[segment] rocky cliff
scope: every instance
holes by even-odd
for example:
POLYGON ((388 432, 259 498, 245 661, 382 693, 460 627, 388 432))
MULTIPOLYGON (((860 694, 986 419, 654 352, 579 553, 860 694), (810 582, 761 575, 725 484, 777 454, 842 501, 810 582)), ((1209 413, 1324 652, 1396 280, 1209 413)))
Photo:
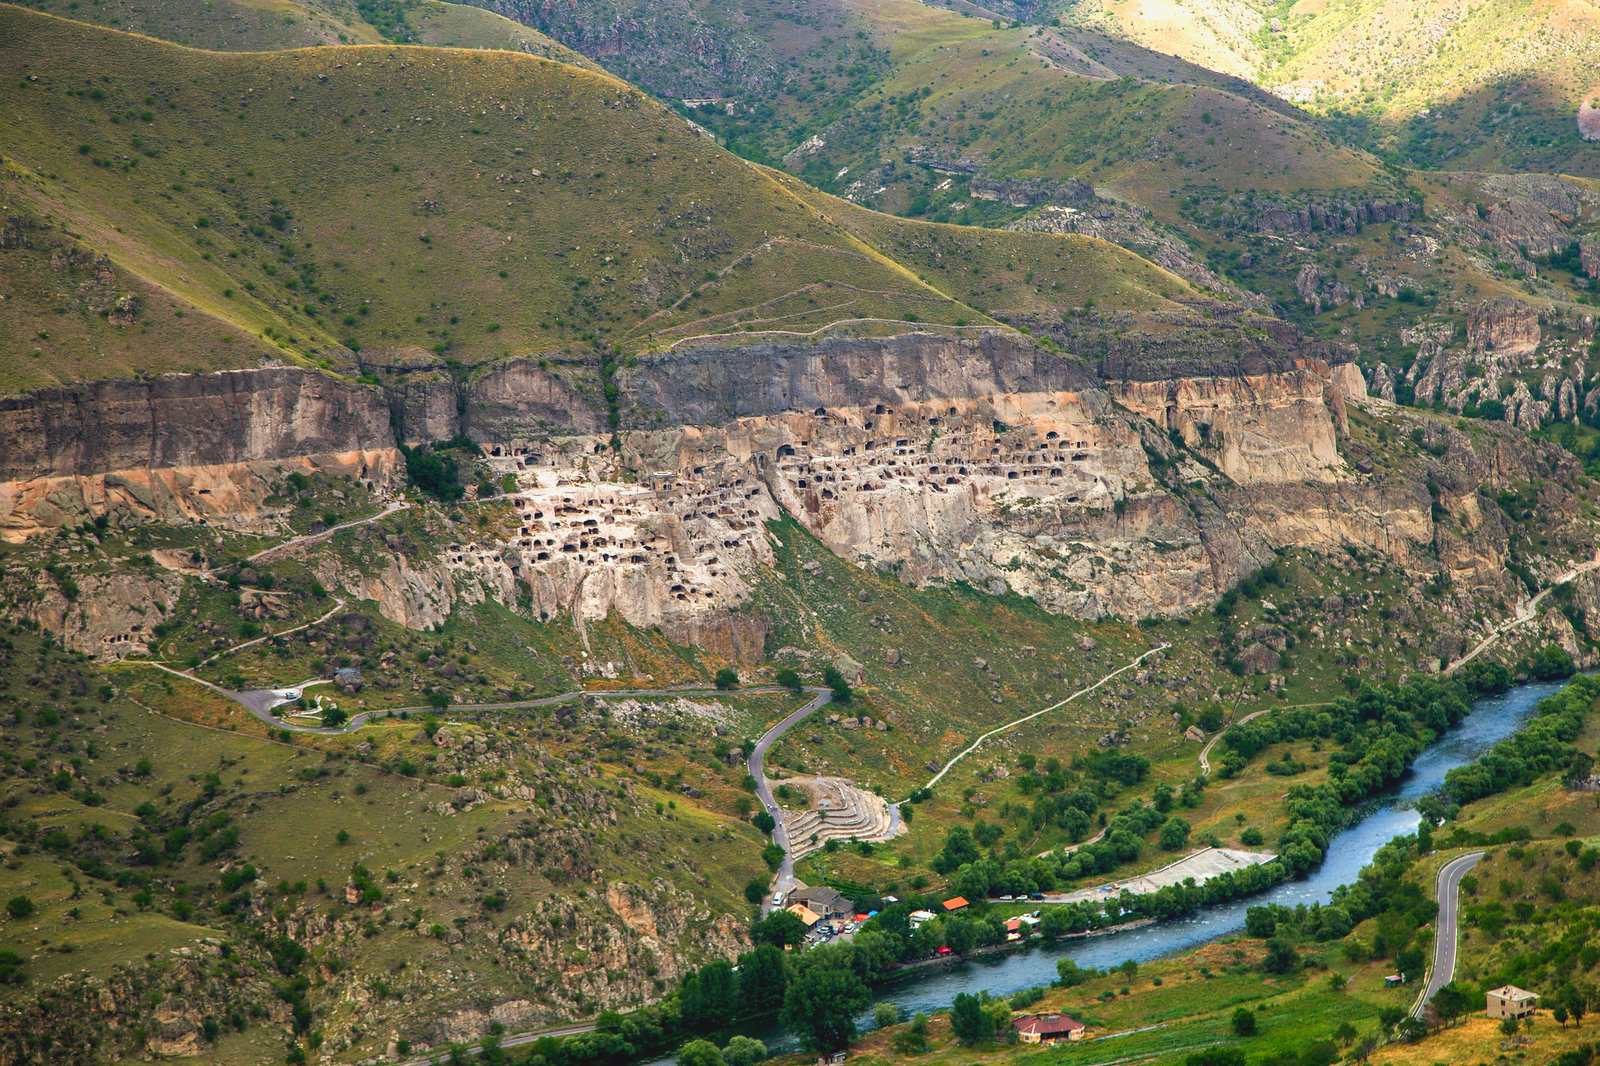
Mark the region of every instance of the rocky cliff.
MULTIPOLYGON (((530 361, 511 361, 467 379, 427 365, 382 370, 383 389, 349 385, 293 369, 87 388, 11 402, 12 423, 27 439, 4 450, 13 535, 95 508, 121 507, 139 517, 260 521, 271 470, 308 463, 382 482, 394 478, 394 426, 411 441, 467 434, 480 441, 498 478, 515 480, 513 525, 418 556, 377 547, 356 566, 325 557, 317 565, 324 583, 376 601, 385 615, 412 628, 439 625, 457 605, 492 598, 547 618, 593 621, 612 614, 743 660, 763 655, 764 626, 747 612, 755 575, 772 560, 764 526, 787 513, 839 554, 921 584, 960 581, 1032 597, 1050 610, 1088 617, 1175 614, 1202 607, 1281 548, 1364 546, 1421 569, 1435 537, 1428 495, 1416 473, 1352 469, 1339 450, 1350 402, 1365 395, 1359 372, 1292 351, 1243 322, 1197 349, 1173 336, 1076 344, 1091 334, 1059 334, 1084 357, 1067 357, 1007 331, 965 339, 917 333, 882 339, 696 348, 642 358, 617 373, 619 437, 613 444, 604 409, 570 379, 530 361)), ((1482 347, 1512 347, 1527 330, 1488 314, 1473 332, 1482 347)), ((83 623, 80 645, 100 652, 108 636, 83 623)))
POLYGON ((11 540, 104 514, 120 518, 182 522, 218 519, 247 527, 264 523, 262 512, 274 479, 290 468, 319 469, 381 485, 394 480, 395 456, 388 409, 380 392, 304 369, 283 367, 83 384, 0 399, 0 537, 11 540))

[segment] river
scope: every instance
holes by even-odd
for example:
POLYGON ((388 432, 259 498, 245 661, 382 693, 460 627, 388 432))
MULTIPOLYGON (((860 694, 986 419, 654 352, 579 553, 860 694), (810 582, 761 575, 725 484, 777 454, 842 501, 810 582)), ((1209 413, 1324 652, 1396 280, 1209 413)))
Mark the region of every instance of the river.
MULTIPOLYGON (((1397 836, 1414 832, 1420 820, 1414 802, 1439 787, 1448 771, 1469 762, 1520 727, 1540 699, 1563 688, 1565 681, 1523 685, 1501 696, 1479 699, 1461 724, 1422 752, 1398 788, 1367 805, 1358 821, 1334 836, 1323 864, 1306 879, 1284 883, 1262 893, 1157 924, 958 964, 912 977, 877 990, 874 1001, 893 1002, 906 1014, 945 1009, 960 992, 986 991, 998 997, 1054 982, 1058 958, 1071 957, 1084 967, 1111 968, 1127 960, 1142 962, 1188 950, 1243 929, 1248 907, 1268 903, 1294 905, 1328 901, 1335 887, 1353 881, 1382 845, 1397 836)), ((753 1033, 775 1050, 793 1050, 797 1045, 791 1035, 774 1026, 753 1033)), ((859 1022, 863 1032, 872 1026, 870 1007, 859 1022)))

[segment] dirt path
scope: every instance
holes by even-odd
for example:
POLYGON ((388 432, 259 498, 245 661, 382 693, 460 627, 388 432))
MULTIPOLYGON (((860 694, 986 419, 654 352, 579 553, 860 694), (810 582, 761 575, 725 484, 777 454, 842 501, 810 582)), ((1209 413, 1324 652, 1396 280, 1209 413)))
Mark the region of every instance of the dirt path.
POLYGON ((379 521, 411 506, 409 502, 402 500, 388 502, 381 511, 371 515, 332 526, 317 533, 297 536, 271 546, 245 558, 243 563, 254 563, 269 559, 279 554, 328 539, 341 531, 379 521))
POLYGON ((1144 659, 1169 648, 1170 644, 1165 642, 1142 653, 1126 664, 1108 673, 1093 683, 1042 709, 1016 719, 983 734, 968 747, 956 755, 927 782, 923 789, 931 789, 960 761, 977 750, 988 739, 1042 716, 1094 691, 1115 677, 1138 666, 1144 659))
POLYGON ((1537 616, 1539 607, 1555 590, 1582 575, 1600 567, 1600 550, 1596 557, 1585 563, 1573 567, 1555 579, 1550 585, 1522 604, 1514 617, 1494 630, 1463 656, 1447 666, 1443 672, 1447 675, 1452 674, 1490 648, 1505 634, 1534 620, 1537 616))

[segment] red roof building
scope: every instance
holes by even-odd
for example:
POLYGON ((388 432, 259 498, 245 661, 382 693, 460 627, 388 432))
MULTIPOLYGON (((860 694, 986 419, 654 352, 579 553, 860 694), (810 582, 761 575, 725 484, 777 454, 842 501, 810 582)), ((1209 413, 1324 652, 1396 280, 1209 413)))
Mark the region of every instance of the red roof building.
POLYGON ((947 913, 956 911, 964 908, 969 905, 969 901, 965 897, 957 896, 946 900, 942 904, 943 908, 947 913))
POLYGON ((1064 1039, 1073 1041, 1082 1039, 1085 1031, 1084 1024, 1063 1014, 1018 1017, 1012 1021, 1021 1043, 1036 1044, 1064 1039))

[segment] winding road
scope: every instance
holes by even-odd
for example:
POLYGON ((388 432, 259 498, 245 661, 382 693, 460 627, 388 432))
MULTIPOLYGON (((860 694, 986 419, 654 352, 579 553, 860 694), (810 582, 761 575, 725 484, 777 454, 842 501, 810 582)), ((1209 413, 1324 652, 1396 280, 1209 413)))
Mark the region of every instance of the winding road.
POLYGON ((1440 989, 1453 980, 1458 942, 1459 893, 1461 880, 1484 858, 1485 853, 1480 851, 1463 855, 1444 864, 1437 875, 1436 892, 1439 907, 1432 962, 1427 982, 1412 1007, 1411 1016, 1420 1019, 1427 1005, 1440 989))
POLYGON ((1587 562, 1575 566, 1556 578, 1550 585, 1520 605, 1515 616, 1495 629, 1468 652, 1445 668, 1444 674, 1452 674, 1484 652, 1508 632, 1532 621, 1537 617, 1538 608, 1555 590, 1582 575, 1600 567, 1600 550, 1595 557, 1587 562))
POLYGON ((784 857, 776 872, 768 893, 763 899, 760 910, 763 916, 771 911, 773 895, 791 891, 797 883, 794 873, 794 856, 787 834, 782 811, 772 793, 764 771, 764 760, 771 746, 797 724, 831 701, 833 692, 826 688, 810 688, 813 698, 769 729, 756 743, 747 760, 747 770, 755 782, 757 795, 767 813, 773 818, 775 825, 771 835, 773 841, 783 849, 784 857))

